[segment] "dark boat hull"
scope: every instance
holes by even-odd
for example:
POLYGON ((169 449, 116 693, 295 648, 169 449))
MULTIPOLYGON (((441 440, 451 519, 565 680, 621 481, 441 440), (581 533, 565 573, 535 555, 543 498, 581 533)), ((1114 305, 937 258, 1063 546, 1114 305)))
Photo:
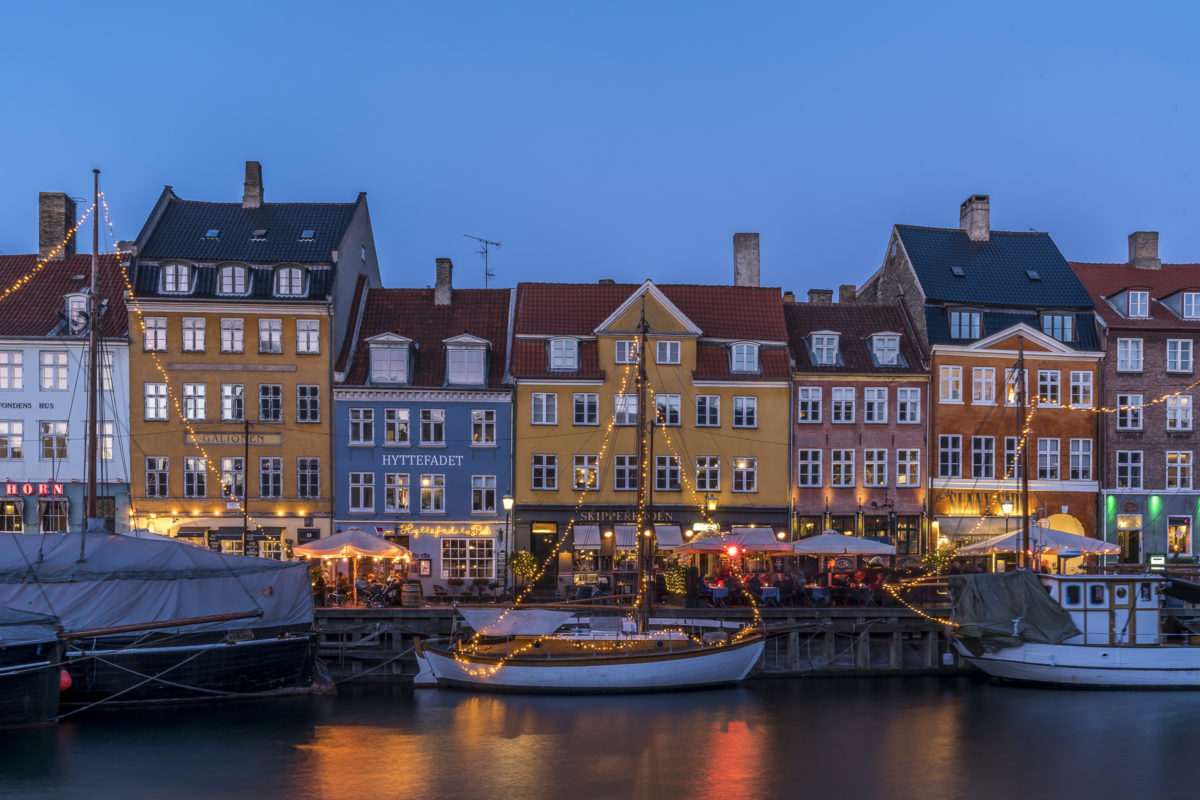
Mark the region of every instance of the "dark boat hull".
POLYGON ((61 661, 62 645, 57 641, 0 648, 0 727, 40 724, 54 721, 59 713, 61 661))

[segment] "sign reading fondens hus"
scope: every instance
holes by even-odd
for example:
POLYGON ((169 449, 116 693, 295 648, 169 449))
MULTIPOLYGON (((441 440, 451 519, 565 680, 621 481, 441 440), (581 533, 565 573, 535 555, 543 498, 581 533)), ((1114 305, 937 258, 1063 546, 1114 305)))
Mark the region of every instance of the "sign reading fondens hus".
MULTIPOLYGON (((209 432, 197 431, 195 435, 195 444, 212 446, 227 445, 245 446, 247 435, 241 432, 209 432)), ((249 446, 278 446, 282 444, 282 433, 249 433, 249 446)), ((184 432, 184 443, 189 445, 193 443, 191 434, 184 432)))

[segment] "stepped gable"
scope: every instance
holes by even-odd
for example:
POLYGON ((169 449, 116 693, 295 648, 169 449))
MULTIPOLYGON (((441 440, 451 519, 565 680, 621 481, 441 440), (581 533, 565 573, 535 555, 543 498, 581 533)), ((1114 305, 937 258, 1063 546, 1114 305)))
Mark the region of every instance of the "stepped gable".
MULTIPOLYGON (((90 286, 91 254, 76 254, 60 259, 51 259, 25 284, 0 301, 0 336, 24 336, 39 337, 53 335, 62 324, 66 308, 65 295, 86 290, 90 286)), ((124 298, 126 287, 119 254, 109 253, 98 256, 98 289, 107 306, 101 321, 102 337, 121 338, 127 337, 129 320, 124 298)), ((0 290, 7 290, 36 268, 39 260, 36 254, 0 256, 0 290)))

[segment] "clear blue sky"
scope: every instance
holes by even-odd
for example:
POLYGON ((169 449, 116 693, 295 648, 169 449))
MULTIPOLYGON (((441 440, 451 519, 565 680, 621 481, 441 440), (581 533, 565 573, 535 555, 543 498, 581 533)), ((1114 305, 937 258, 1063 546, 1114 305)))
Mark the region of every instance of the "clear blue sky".
POLYGON ((1129 231, 1159 230, 1163 260, 1200 262, 1200 80, 1200 12, 1194 3, 1077 3, 521 2, 5 3, 0 83, 6 118, 0 137, 0 253, 34 252, 38 190, 90 196, 90 169, 99 166, 121 238, 134 238, 165 183, 187 200, 239 201, 245 159, 262 161, 267 201, 348 201, 367 191, 386 286, 427 286, 438 255, 454 258, 457 286, 482 286, 482 264, 464 232, 504 241, 491 260, 500 286, 523 280, 731 281, 733 232, 756 231, 762 235, 762 283, 797 290, 864 280, 879 266, 893 222, 956 227, 958 205, 969 193, 990 193, 994 229, 1050 231, 1068 259, 1123 261, 1129 231))

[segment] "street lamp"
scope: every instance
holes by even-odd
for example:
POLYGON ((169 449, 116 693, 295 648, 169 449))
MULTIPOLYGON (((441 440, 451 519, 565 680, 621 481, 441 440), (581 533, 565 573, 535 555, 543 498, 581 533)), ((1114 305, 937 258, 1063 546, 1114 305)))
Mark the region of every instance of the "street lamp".
POLYGON ((710 494, 705 498, 705 503, 707 511, 711 512, 717 510, 717 499, 714 495, 710 494))
POLYGON ((511 559, 513 550, 512 521, 512 511, 514 504, 514 500, 510 490, 506 490, 502 498, 502 503, 506 517, 506 529, 505 536, 506 558, 504 584, 506 595, 509 590, 509 574, 508 563, 511 559))

